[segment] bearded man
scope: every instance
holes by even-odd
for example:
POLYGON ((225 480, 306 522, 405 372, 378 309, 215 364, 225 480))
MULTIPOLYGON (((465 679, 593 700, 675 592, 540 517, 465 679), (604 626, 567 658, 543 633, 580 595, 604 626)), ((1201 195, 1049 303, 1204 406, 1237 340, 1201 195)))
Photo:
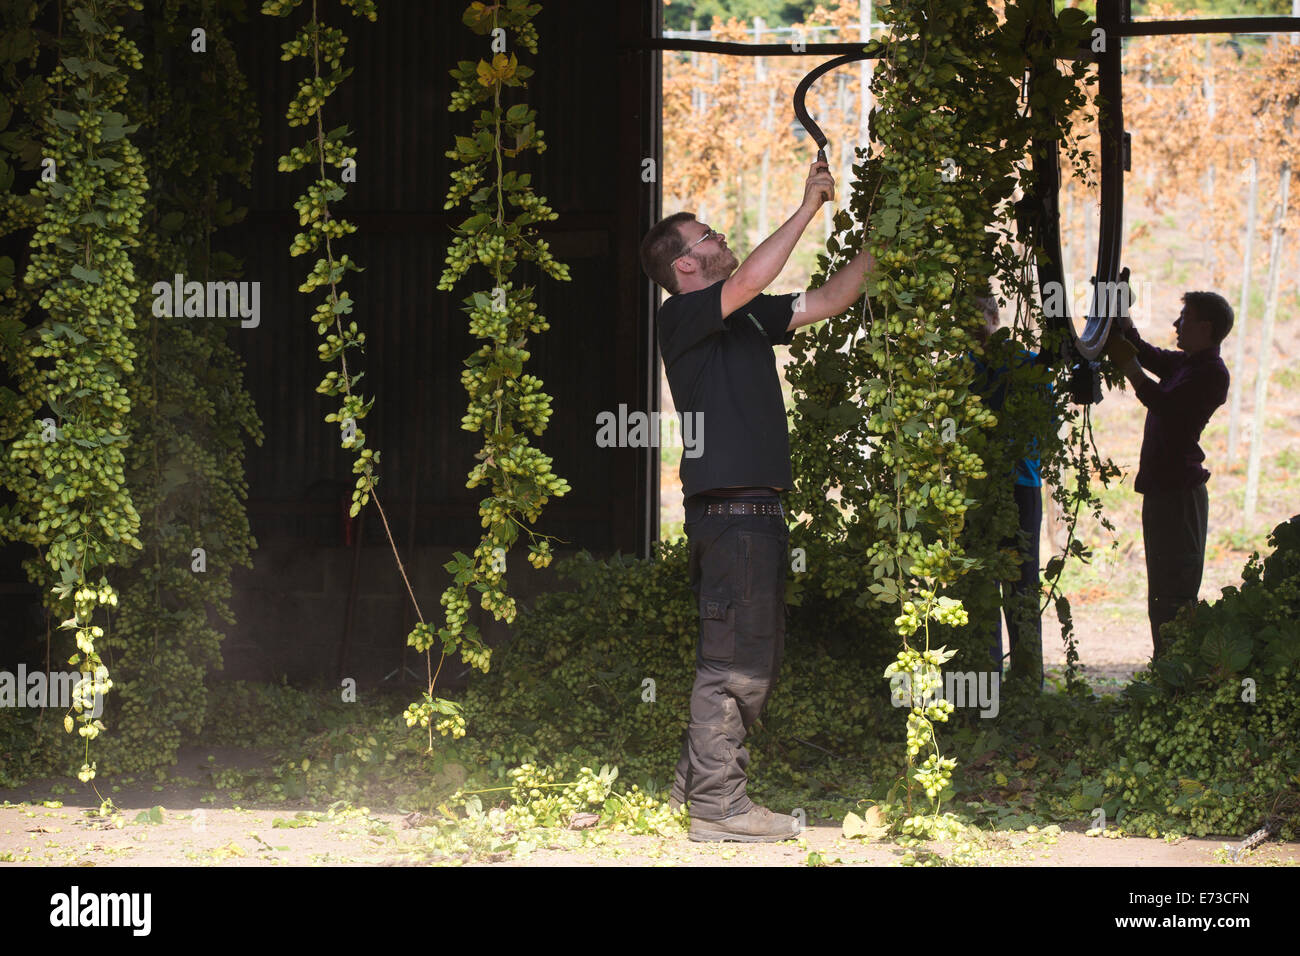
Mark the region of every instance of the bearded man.
POLYGON ((683 456, 680 468, 690 555, 690 582, 699 607, 700 627, 690 717, 669 801, 675 807, 689 801, 692 841, 770 842, 793 838, 800 831, 796 818, 754 804, 746 792, 749 755, 742 742, 760 713, 776 680, 784 650, 786 606, 784 597, 789 533, 779 495, 793 487, 785 407, 773 350, 777 344, 790 344, 795 329, 844 312, 862 296, 864 275, 875 264, 865 249, 816 289, 785 295, 769 295, 764 291, 783 269, 795 245, 824 202, 833 199, 835 182, 823 161, 812 164, 799 210, 740 263, 721 235, 686 211, 665 218, 647 233, 640 248, 644 272, 670 294, 658 312, 658 341, 675 407, 699 423, 699 456, 683 456))

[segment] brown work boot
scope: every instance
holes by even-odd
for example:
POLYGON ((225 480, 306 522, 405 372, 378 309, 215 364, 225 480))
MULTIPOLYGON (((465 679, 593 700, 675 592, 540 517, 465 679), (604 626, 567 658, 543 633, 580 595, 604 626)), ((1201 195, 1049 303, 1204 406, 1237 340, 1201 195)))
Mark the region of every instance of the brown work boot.
POLYGON ((697 842, 723 841, 746 842, 777 842, 797 837, 800 831, 800 825, 794 816, 774 813, 768 808, 756 805, 747 812, 719 820, 692 819, 689 834, 690 840, 697 842))

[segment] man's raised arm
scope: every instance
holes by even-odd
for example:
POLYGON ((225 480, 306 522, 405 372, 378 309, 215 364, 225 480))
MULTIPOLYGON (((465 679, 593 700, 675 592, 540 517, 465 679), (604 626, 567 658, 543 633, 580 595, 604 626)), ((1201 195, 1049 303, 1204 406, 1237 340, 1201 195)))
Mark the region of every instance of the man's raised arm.
POLYGON ((875 260, 864 247, 853 259, 831 274, 819 288, 808 291, 803 297, 804 309, 795 311, 788 329, 792 331, 798 328, 844 312, 863 295, 863 281, 867 272, 875 269, 875 260))
POLYGON ((765 290, 783 269, 796 243, 822 203, 833 198, 834 181, 825 162, 813 163, 805 185, 804 199, 796 213, 756 248, 724 283, 721 292, 721 311, 724 319, 765 290))

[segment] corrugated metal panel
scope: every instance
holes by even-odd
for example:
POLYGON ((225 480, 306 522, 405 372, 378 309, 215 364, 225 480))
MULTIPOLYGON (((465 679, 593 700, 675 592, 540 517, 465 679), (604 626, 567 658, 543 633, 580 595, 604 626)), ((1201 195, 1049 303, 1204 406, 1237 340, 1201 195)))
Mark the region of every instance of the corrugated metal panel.
MULTIPOLYGON (((459 309, 462 296, 486 283, 480 269, 453 296, 435 290, 450 225, 465 215, 441 210, 451 164, 442 155, 455 134, 468 132, 472 114, 446 112, 451 65, 487 51, 487 39, 474 36, 458 22, 463 3, 383 4, 375 25, 347 17, 348 61, 356 70, 327 107, 327 127, 348 123, 358 150, 358 181, 338 209, 360 229, 337 245, 367 269, 344 280, 357 304, 354 316, 369 335, 361 391, 377 400, 366 426, 370 446, 382 451, 380 492, 399 540, 404 542, 412 494, 417 498, 417 541, 471 543, 480 531, 476 508, 484 490, 463 488, 479 439, 459 427, 467 399, 459 380, 464 358, 475 346, 459 309)), ((528 91, 550 148, 523 164, 561 217, 546 237, 574 275, 570 284, 529 276, 552 329, 533 342, 529 370, 541 377, 555 400, 551 426, 538 442, 574 490, 548 507, 542 529, 594 550, 636 550, 626 537, 629 512, 656 505, 633 502, 638 451, 595 448, 595 414, 624 402, 638 409, 639 356, 616 344, 636 340, 637 315, 619 315, 620 283, 642 282, 637 265, 616 259, 618 230, 644 226, 619 219, 619 210, 641 202, 653 187, 640 182, 640 157, 619 149, 621 81, 608 4, 547 3, 538 19, 541 50, 528 91)), ((278 46, 294 32, 287 22, 257 15, 235 43, 261 112, 262 144, 258 152, 246 226, 223 237, 246 262, 246 278, 262 280, 262 326, 232 333, 248 365, 247 382, 265 422, 266 444, 249 452, 249 483, 255 533, 338 543, 340 519, 328 502, 351 496, 351 457, 338 448, 336 427, 321 420, 334 401, 313 391, 328 367, 316 360, 317 337, 308 298, 295 291, 315 257, 289 258, 287 248, 298 227, 291 205, 311 176, 276 172, 276 158, 304 139, 304 128, 289 128, 283 115, 307 61, 280 62, 278 46)), ((366 540, 381 538, 380 522, 369 520, 366 540)))

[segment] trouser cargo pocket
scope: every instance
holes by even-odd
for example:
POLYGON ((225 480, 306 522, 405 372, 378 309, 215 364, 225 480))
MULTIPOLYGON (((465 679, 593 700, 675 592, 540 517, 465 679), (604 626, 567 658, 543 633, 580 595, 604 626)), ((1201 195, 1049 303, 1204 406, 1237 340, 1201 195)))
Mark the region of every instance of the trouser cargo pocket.
POLYGON ((730 595, 714 592, 702 592, 699 601, 701 624, 699 652, 702 659, 728 664, 732 662, 735 648, 735 615, 730 595))

